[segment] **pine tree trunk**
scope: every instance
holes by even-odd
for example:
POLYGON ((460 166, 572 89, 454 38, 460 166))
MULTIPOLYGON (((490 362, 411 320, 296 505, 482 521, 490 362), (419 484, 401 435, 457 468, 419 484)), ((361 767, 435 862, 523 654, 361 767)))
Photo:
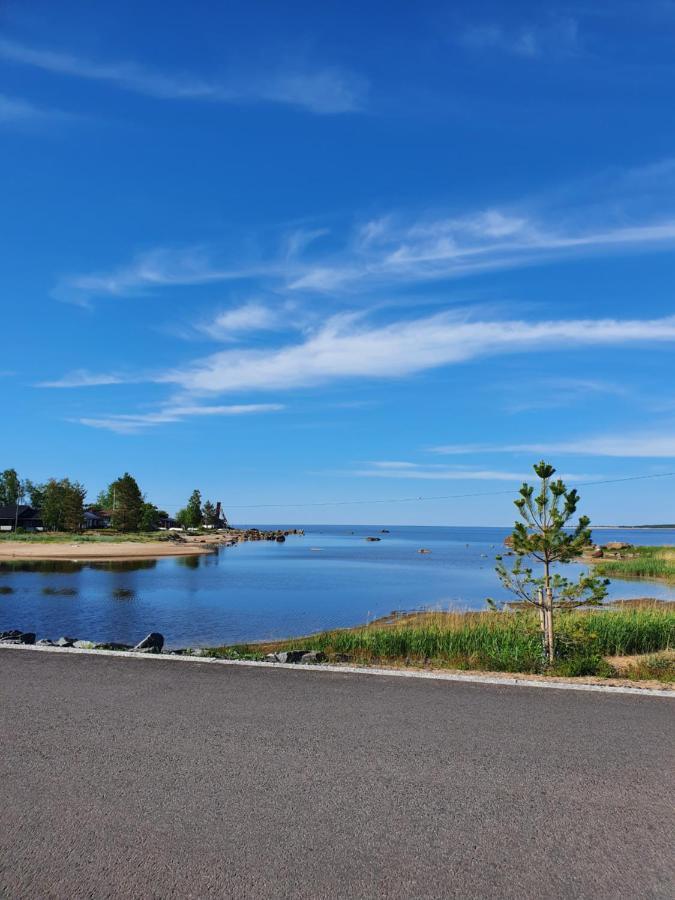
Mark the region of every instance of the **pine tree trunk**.
POLYGON ((548 661, 552 664, 555 658, 555 643, 553 613, 553 601, 552 592, 549 586, 546 591, 545 602, 546 638, 546 648, 548 661))
POLYGON ((548 632, 547 621, 544 597, 544 592, 540 589, 537 594, 538 602, 538 609, 542 642, 542 649, 548 658, 548 632))

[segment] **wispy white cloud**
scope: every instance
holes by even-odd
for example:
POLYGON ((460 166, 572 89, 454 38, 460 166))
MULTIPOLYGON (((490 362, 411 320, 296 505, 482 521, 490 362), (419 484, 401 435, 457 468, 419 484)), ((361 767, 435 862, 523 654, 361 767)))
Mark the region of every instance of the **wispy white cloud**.
POLYGON ((244 333, 274 330, 282 324, 283 318, 281 309, 267 306, 259 302, 250 302, 241 306, 222 311, 208 321, 197 324, 196 330, 214 340, 229 341, 238 338, 244 333))
POLYGON ((325 67, 314 69, 299 67, 278 69, 264 73, 247 73, 220 81, 201 78, 188 73, 170 73, 160 72, 134 62, 101 62, 62 52, 31 47, 5 39, 0 39, 0 59, 58 74, 108 83, 125 90, 159 99, 200 100, 225 103, 265 102, 295 106, 318 114, 336 114, 358 111, 364 107, 367 90, 366 80, 336 67, 325 67))
POLYGON ((237 267, 219 263, 211 252, 201 247, 190 247, 180 249, 160 248, 137 255, 130 263, 107 272, 98 272, 62 277, 52 293, 58 299, 85 305, 92 297, 101 296, 125 297, 143 294, 162 288, 209 284, 249 277, 260 274, 260 269, 237 267))
POLYGON ((567 440, 498 445, 484 444, 448 445, 431 448, 432 452, 450 455, 459 455, 481 453, 524 453, 597 456, 624 458, 671 458, 675 460, 675 433, 669 425, 661 431, 646 430, 638 432, 625 432, 601 434, 567 440))
POLYGON ((529 59, 559 57, 578 51, 580 44, 579 26, 576 18, 564 17, 541 23, 529 23, 516 28, 508 28, 496 23, 487 23, 469 26, 460 33, 459 40, 465 47, 479 51, 499 51, 523 58, 529 59))
POLYGON ((23 99, 0 93, 0 126, 34 126, 68 120, 75 117, 61 111, 38 106, 23 99))
POLYGON ((457 218, 430 220, 398 225, 390 218, 369 223, 360 229, 359 234, 365 236, 361 244, 351 245, 345 253, 307 265, 299 277, 290 283, 290 289, 330 292, 349 289, 366 284, 379 285, 403 284, 463 277, 482 272, 535 265, 555 258, 672 246, 675 242, 675 216, 642 224, 606 226, 592 229, 575 224, 565 226, 523 215, 513 215, 494 208, 475 215, 457 218))
POLYGON ((274 412, 284 409, 284 405, 272 403, 268 404, 257 404, 208 406, 172 404, 165 405, 157 411, 144 413, 116 414, 98 417, 83 417, 77 420, 81 424, 122 434, 137 433, 159 425, 181 422, 191 417, 205 417, 238 416, 274 412))
POLYGON ((264 258, 247 258, 244 253, 235 258, 212 247, 160 248, 139 254, 129 263, 107 271, 64 276, 52 292, 57 299, 83 304, 98 296, 124 297, 145 295, 160 289, 248 280, 254 280, 282 294, 299 296, 306 293, 351 294, 467 277, 484 272, 536 265, 560 258, 634 251, 654 251, 675 246, 675 216, 633 225, 611 225, 590 229, 574 222, 566 225, 526 215, 490 209, 463 217, 396 222, 392 216, 367 222, 345 237, 341 249, 329 254, 301 254, 313 240, 305 235, 283 235, 276 249, 264 258))
POLYGON ((505 408, 511 412, 521 412, 540 409, 553 409, 576 405, 583 401, 597 402, 598 397, 627 399, 633 392, 623 383, 611 382, 600 379, 566 377, 537 379, 536 377, 528 379, 527 389, 524 390, 522 382, 517 384, 502 381, 493 388, 506 395, 505 408))
POLYGON ((110 385, 126 383, 129 379, 121 375, 114 373, 93 373, 83 369, 79 369, 69 373, 58 379, 40 382, 36 384, 37 387, 50 388, 67 388, 88 387, 110 385))
POLYGON ((651 320, 600 319, 537 321, 503 320, 473 321, 464 314, 445 312, 423 318, 398 320, 384 325, 368 325, 361 316, 335 315, 300 342, 263 350, 224 350, 197 362, 186 368, 165 373, 157 380, 181 385, 183 389, 199 392, 224 392, 267 389, 285 390, 318 385, 349 378, 396 378, 481 357, 508 353, 552 351, 588 346, 618 346, 675 342, 675 316, 651 320))
MULTIPOLYGON (((494 469, 483 469, 475 467, 449 466, 403 462, 375 461, 365 468, 355 470, 348 473, 359 477, 413 480, 470 481, 501 481, 520 483, 531 478, 531 472, 517 472, 494 469)), ((577 482, 591 480, 598 477, 582 474, 566 473, 560 476, 565 480, 577 482)))

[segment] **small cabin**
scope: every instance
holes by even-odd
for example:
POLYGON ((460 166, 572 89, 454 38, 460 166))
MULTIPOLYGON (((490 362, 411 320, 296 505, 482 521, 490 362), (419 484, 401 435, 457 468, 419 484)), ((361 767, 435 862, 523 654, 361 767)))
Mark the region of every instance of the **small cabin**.
POLYGON ((0 531, 12 531, 16 528, 20 528, 28 531, 42 530, 43 524, 39 511, 28 505, 16 504, 0 506, 0 531))

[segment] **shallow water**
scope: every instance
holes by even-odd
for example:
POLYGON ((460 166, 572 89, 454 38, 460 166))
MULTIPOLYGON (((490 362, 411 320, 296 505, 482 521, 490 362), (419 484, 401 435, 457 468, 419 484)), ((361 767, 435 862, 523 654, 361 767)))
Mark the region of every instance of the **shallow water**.
MULTIPOLYGON (((310 526, 304 536, 290 536, 285 543, 253 542, 222 549, 214 555, 142 561, 71 563, 61 561, 0 563, 0 630, 19 627, 53 639, 65 634, 87 639, 135 642, 152 630, 163 632, 169 646, 196 646, 303 635, 320 629, 353 625, 398 610, 430 607, 484 608, 486 596, 508 600, 494 573, 494 555, 503 551, 503 540, 510 528, 411 527, 391 526, 388 533, 381 533, 382 526, 310 526), (365 542, 367 535, 381 537, 379 542, 365 542), (431 554, 418 554, 420 548, 430 548, 431 554)), ((593 530, 594 541, 624 540, 644 544, 675 544, 675 531, 665 530, 593 530)), ((611 598, 651 597, 675 599, 675 589, 658 583, 613 581, 610 590, 611 598)), ((569 564, 564 571, 571 576, 582 568, 569 564)))

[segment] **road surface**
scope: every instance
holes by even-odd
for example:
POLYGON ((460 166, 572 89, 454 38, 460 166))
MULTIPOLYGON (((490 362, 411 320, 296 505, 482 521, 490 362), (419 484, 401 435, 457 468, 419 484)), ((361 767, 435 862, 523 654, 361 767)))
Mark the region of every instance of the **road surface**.
POLYGON ((675 892, 673 857, 673 700, 658 698, 405 679, 0 650, 0 897, 63 898, 274 897, 287 898, 672 898, 675 892))

